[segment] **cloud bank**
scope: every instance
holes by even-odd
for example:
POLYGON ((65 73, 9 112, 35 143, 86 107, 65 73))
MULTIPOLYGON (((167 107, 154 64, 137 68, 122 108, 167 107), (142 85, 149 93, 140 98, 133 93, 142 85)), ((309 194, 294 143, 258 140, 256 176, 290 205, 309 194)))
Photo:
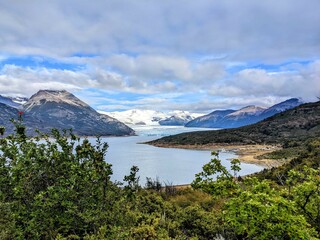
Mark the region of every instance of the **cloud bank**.
POLYGON ((307 100, 315 100, 320 94, 320 29, 317 25, 320 21, 320 2, 316 0, 306 2, 301 0, 263 1, 250 0, 246 1, 234 0, 223 1, 193 0, 161 1, 156 2, 144 0, 139 1, 117 0, 91 2, 79 0, 64 1, 60 0, 46 2, 39 0, 29 2, 18 0, 16 1, 0 1, 0 94, 29 96, 38 90, 44 88, 69 90, 89 101, 96 107, 119 109, 126 109, 132 107, 167 110, 181 109, 192 111, 209 111, 216 108, 235 107, 246 104, 258 104, 266 106, 290 97, 301 97, 307 100), (98 97, 88 93, 97 92, 98 97))

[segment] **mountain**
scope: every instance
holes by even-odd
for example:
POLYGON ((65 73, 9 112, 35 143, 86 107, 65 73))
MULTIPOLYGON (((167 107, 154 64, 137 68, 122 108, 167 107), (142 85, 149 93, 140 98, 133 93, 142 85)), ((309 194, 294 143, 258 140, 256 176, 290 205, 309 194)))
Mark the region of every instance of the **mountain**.
POLYGON ((157 123, 161 120, 166 118, 167 116, 166 114, 161 112, 152 110, 148 110, 132 109, 133 110, 129 110, 120 112, 109 112, 99 111, 99 113, 106 114, 126 124, 137 125, 160 125, 157 123))
POLYGON ((247 125, 255 123, 260 120, 258 117, 265 109, 261 107, 252 105, 244 107, 238 110, 217 110, 211 113, 204 116, 199 117, 189 122, 184 126, 188 127, 193 127, 216 128, 233 128, 247 125))
POLYGON ((23 106, 26 118, 31 118, 36 119, 41 123, 38 127, 41 132, 49 132, 52 128, 63 129, 73 129, 74 133, 81 136, 88 136, 133 135, 134 131, 124 124, 109 116, 100 114, 88 105, 67 91, 40 90, 40 91, 32 96, 23 106))
POLYGON ((183 125, 187 122, 202 114, 190 113, 186 111, 175 111, 167 113, 151 110, 147 110, 133 109, 129 110, 120 112, 109 112, 99 111, 100 113, 108 115, 117 119, 118 120, 127 124, 136 125, 183 125), (183 122, 183 124, 180 123, 183 122))
POLYGON ((158 146, 170 146, 193 145, 232 144, 282 144, 286 142, 301 140, 317 137, 320 135, 320 101, 313 103, 306 103, 272 116, 258 123, 238 128, 218 130, 184 133, 163 138, 150 142, 150 144, 158 146))
POLYGON ((198 127, 200 126, 206 128, 221 128, 222 124, 221 127, 219 124, 224 117, 229 114, 235 112, 235 110, 217 110, 206 115, 198 117, 191 121, 186 124, 185 127, 198 127))
POLYGON ((262 112, 267 109, 258 106, 250 105, 251 106, 247 106, 229 114, 224 117, 223 122, 222 128, 234 128, 243 126, 255 123, 262 119, 258 118, 262 112))
POLYGON ((159 121, 159 124, 165 126, 183 126, 187 123, 191 121, 197 117, 195 116, 199 116, 199 114, 193 114, 186 111, 175 111, 170 114, 172 114, 171 116, 159 121))
POLYGON ((266 118, 274 115, 278 113, 282 112, 286 110, 291 109, 300 105, 304 103, 303 102, 301 99, 296 98, 292 98, 285 101, 272 106, 261 113, 260 117, 264 119, 266 118))
POLYGON ((8 97, 0 95, 0 103, 2 103, 15 108, 19 108, 22 104, 26 103, 28 99, 27 98, 17 97, 8 97))
POLYGON ((236 111, 234 110, 218 110, 213 112, 209 114, 195 119, 189 122, 184 126, 189 127, 194 127, 217 128, 234 128, 248 125, 256 123, 273 115, 280 112, 293 108, 302 104, 301 100, 296 98, 292 98, 285 101, 272 106, 266 109, 261 107, 251 105, 240 109, 236 111))

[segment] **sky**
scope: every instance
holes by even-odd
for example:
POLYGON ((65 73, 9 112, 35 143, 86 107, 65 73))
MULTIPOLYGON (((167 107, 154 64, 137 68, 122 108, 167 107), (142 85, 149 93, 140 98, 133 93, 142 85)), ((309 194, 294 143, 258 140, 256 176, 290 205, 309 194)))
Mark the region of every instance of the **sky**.
POLYGON ((227 0, 223 1, 203 0, 138 0, 97 0, 93 1, 73 0, 35 0, 31 1, 19 0, 0 0, 0 95, 29 97, 40 89, 65 90, 69 91, 98 110, 109 111, 121 111, 134 108, 164 111, 183 110, 192 112, 207 113, 217 109, 238 108, 251 104, 267 107, 292 97, 299 97, 307 101, 315 101, 320 94, 320 0, 270 0, 266 1, 248 0, 227 0))

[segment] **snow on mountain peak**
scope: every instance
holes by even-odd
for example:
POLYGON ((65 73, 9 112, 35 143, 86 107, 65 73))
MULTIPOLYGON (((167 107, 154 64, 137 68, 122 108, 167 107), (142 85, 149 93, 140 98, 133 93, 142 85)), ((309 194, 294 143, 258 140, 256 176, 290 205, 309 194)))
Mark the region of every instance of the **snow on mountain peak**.
POLYGON ((159 125, 159 121, 167 119, 171 117, 182 119, 186 119, 193 118, 203 115, 204 114, 190 113, 187 111, 183 111, 177 110, 170 112, 166 113, 158 111, 150 110, 132 109, 130 110, 113 112, 97 111, 100 113, 105 114, 117 119, 118 120, 127 124, 140 125, 159 125))
POLYGON ((205 115, 203 114, 195 113, 191 113, 188 111, 174 110, 176 111, 169 112, 168 115, 175 117, 184 119, 188 118, 192 117, 190 118, 194 118, 205 115))
POLYGON ((49 102, 64 103, 81 107, 85 107, 87 108, 90 106, 88 105, 77 98, 72 94, 64 90, 39 90, 37 93, 32 96, 31 97, 24 105, 25 110, 29 110, 31 109, 35 106, 40 105, 46 102, 49 102))
POLYGON ((141 125, 159 125, 157 122, 166 117, 166 114, 163 113, 158 111, 151 110, 131 109, 133 110, 120 111, 112 112, 98 111, 99 113, 108 115, 126 124, 141 125))

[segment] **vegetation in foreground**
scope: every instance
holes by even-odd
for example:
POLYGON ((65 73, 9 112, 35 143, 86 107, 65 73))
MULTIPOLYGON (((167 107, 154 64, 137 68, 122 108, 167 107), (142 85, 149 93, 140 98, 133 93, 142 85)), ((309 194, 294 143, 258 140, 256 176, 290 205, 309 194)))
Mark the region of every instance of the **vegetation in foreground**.
POLYGON ((153 239, 310 239, 318 239, 320 231, 320 140, 313 141, 295 160, 279 169, 269 170, 260 175, 242 178, 237 175, 241 165, 237 159, 232 161, 231 173, 222 166, 217 153, 213 153, 213 159, 203 167, 203 171, 196 176, 191 189, 179 191, 169 186, 163 190, 157 181, 148 180, 148 188, 139 187, 138 167, 133 166, 124 180, 125 184, 115 183, 110 180, 112 168, 104 159, 108 146, 98 139, 94 146, 86 140, 82 141, 74 135, 53 130, 51 138, 42 134, 34 139, 26 139, 23 126, 17 124, 17 134, 0 139, 0 239, 153 239))

